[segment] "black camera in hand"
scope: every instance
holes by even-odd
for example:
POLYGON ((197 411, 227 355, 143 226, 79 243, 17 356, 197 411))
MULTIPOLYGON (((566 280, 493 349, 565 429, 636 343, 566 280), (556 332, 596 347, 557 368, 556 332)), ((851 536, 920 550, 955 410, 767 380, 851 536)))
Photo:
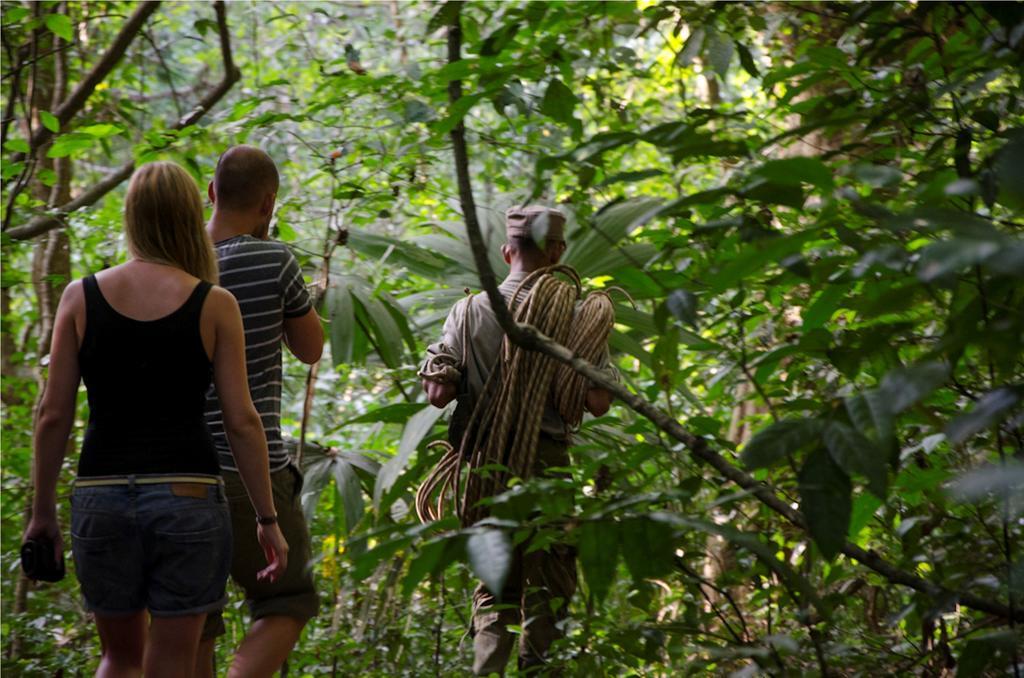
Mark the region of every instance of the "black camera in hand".
POLYGON ((37 581, 58 582, 65 576, 65 568, 63 554, 59 563, 56 560, 53 540, 45 538, 33 538, 25 541, 21 547, 21 563, 24 574, 29 578, 37 581))

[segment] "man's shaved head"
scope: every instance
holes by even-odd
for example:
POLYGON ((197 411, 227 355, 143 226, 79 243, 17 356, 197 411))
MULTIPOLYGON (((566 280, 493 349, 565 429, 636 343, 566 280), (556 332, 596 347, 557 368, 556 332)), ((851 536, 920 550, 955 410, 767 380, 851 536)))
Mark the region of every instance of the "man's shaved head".
POLYGON ((239 145, 229 149, 220 158, 216 167, 213 184, 217 205, 223 209, 234 210, 247 210, 257 207, 268 193, 276 194, 279 184, 279 174, 273 161, 267 153, 253 146, 239 145))

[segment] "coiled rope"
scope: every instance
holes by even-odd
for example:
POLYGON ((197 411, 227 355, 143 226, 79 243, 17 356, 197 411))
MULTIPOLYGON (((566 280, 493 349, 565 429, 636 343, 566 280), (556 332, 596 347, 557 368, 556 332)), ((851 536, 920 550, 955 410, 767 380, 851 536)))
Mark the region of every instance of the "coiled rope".
MULTIPOLYGON (((505 336, 500 354, 476 403, 458 450, 442 440, 430 445, 447 448, 441 459, 418 489, 415 504, 421 523, 443 518, 446 501, 450 494, 463 525, 472 525, 487 514, 480 501, 503 491, 512 477, 527 479, 532 475, 543 416, 549 402, 553 403, 563 420, 574 430, 581 422, 588 385, 586 378, 542 353, 521 349, 505 336), (463 460, 468 460, 469 470, 460 495, 463 460)), ((593 292, 576 308, 581 292, 580 276, 569 266, 559 265, 538 270, 525 278, 512 295, 511 311, 516 322, 528 324, 589 362, 596 362, 603 358, 608 336, 614 322, 614 309, 606 291, 593 292), (529 290, 520 303, 522 290, 529 290), (568 282, 559 278, 556 273, 568 278, 568 282)), ((445 379, 447 371, 438 365, 425 378, 445 379)))

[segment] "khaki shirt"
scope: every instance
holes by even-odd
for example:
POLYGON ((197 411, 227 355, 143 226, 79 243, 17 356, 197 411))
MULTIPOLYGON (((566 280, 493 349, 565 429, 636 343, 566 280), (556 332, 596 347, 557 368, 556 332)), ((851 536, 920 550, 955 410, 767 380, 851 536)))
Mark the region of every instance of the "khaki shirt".
MULTIPOLYGON (((441 341, 427 347, 428 357, 442 355, 463 374, 470 398, 474 403, 479 397, 492 370, 499 360, 505 335, 492 310, 486 293, 482 292, 455 303, 444 324, 441 341), (468 342, 469 346, 464 346, 464 341, 468 342)), ((550 400, 550 394, 541 423, 541 431, 556 440, 571 441, 571 432, 550 400)), ((517 272, 507 276, 498 288, 508 304, 517 287, 528 274, 524 272, 517 272)), ((604 358, 598 366, 609 371, 609 376, 616 377, 618 373, 608 366, 607 350, 604 358)), ((520 290, 519 299, 523 299, 528 289, 520 290)))

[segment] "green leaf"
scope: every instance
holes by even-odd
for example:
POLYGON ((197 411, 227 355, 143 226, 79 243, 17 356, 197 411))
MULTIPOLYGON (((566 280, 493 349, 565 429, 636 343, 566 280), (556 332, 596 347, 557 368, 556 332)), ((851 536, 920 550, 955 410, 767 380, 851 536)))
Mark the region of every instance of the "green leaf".
POLYGON ((886 166, 865 164, 857 164, 852 169, 853 176, 860 181, 872 186, 881 188, 894 186, 903 181, 903 173, 898 169, 886 166))
POLYGON ((1024 134, 1017 134, 996 154, 995 171, 998 187, 998 201, 1012 209, 1024 210, 1024 134))
POLYGON ((60 123, 56 116, 47 111, 43 111, 39 111, 40 120, 45 128, 54 133, 59 133, 60 129, 60 123))
POLYGON ((985 671, 994 664, 998 666, 1006 666, 1014 656, 1014 646, 1019 644, 1018 634, 1012 629, 1000 629, 981 633, 968 641, 958 658, 956 678, 974 678, 978 676, 986 675, 985 671))
POLYGON ((616 524, 605 521, 586 521, 581 526, 578 547, 580 563, 590 590, 598 603, 606 597, 615 574, 619 551, 619 532, 616 524))
POLYGON ((735 45, 738 52, 741 65, 750 76, 755 78, 760 77, 760 74, 755 61, 749 49, 743 44, 736 40, 735 45))
POLYGON ((402 582, 402 591, 404 596, 409 597, 415 591, 416 587, 425 577, 442 571, 457 556, 458 550, 456 543, 461 538, 454 538, 448 535, 435 538, 423 544, 414 557, 402 582))
POLYGON ((823 448, 817 448, 809 456, 800 472, 798 488, 801 501, 800 506, 812 537, 825 557, 831 560, 841 551, 848 533, 852 509, 852 490, 850 479, 823 448))
POLYGON ((336 487, 341 497, 344 509, 346 530, 349 534, 362 517, 364 507, 362 491, 358 477, 353 466, 343 459, 335 458, 333 462, 333 469, 336 487))
POLYGON ((927 396, 946 381, 949 371, 947 365, 937 362, 925 362, 910 367, 893 369, 883 378, 879 391, 883 396, 890 412, 895 413, 901 412, 927 396))
POLYGON ((621 548, 623 558, 634 580, 638 582, 644 579, 660 577, 665 575, 673 569, 674 559, 673 528, 664 521, 651 520, 647 518, 635 518, 623 522, 620 530, 621 548))
POLYGON ((762 176, 777 184, 784 185, 799 185, 806 182, 825 191, 831 191, 834 185, 832 174, 830 170, 820 159, 812 157, 793 157, 768 161, 755 170, 755 174, 762 176))
POLYGON ((807 308, 802 315, 802 331, 806 332, 815 329, 822 327, 828 322, 847 296, 851 286, 846 284, 827 285, 823 290, 807 308))
POLYGON ((97 138, 106 138, 123 132, 124 128, 116 124, 104 123, 100 123, 76 128, 75 132, 79 134, 85 134, 97 138))
POLYGON ((348 286, 335 283, 329 287, 326 294, 326 305, 328 310, 329 328, 329 336, 331 347, 331 355, 334 366, 353 362, 353 353, 355 325, 353 301, 348 286))
POLYGON ((726 79, 733 52, 733 41, 727 37, 717 32, 709 33, 705 44, 706 54, 708 60, 715 71, 723 81, 726 79))
POLYGON ((31 10, 25 7, 6 5, 3 9, 3 18, 7 21, 9 25, 17 23, 31 14, 31 10))
POLYGON ((741 458, 747 468, 752 469, 769 467, 812 442, 819 440, 825 424, 820 419, 790 419, 776 422, 757 432, 749 442, 745 445, 741 454, 741 458))
POLYGON ((1004 387, 993 390, 983 396, 970 411, 951 421, 946 428, 946 436, 952 444, 960 444, 979 432, 992 427, 1004 418, 1021 400, 1024 387, 1004 387))
POLYGON ((596 184, 596 187, 600 187, 612 185, 618 183, 632 183, 658 176, 662 176, 665 174, 664 170, 656 169, 649 169, 621 172, 611 175, 596 184))
POLYGON ((687 290, 679 289, 670 293, 665 302, 667 309, 679 320, 697 329, 697 298, 693 293, 687 290))
POLYGON ((832 421, 825 428, 823 438, 832 459, 848 474, 856 473, 868 479, 868 489, 880 499, 885 501, 887 486, 887 465, 885 454, 866 437, 842 422, 832 421))
POLYGON ((376 408, 364 414, 345 421, 342 426, 353 424, 382 422, 387 423, 402 423, 407 421, 415 414, 427 406, 423 403, 397 403, 376 408))
POLYGON ((379 508, 382 497, 391 487, 404 470, 412 454, 423 440, 430 432, 436 422, 445 410, 433 407, 426 407, 411 417, 405 427, 396 454, 382 466, 375 483, 374 490, 374 506, 379 508))
POLYGON ((573 111, 578 101, 574 93, 558 78, 553 78, 549 83, 541 102, 540 112, 559 122, 568 123, 573 119, 573 111))
POLYGON ((72 21, 68 16, 59 14, 50 14, 46 16, 44 21, 47 29, 64 40, 70 42, 73 37, 73 32, 72 21))
POLYGON ((432 33, 443 27, 450 25, 458 15, 460 10, 460 2, 451 0, 442 4, 440 8, 430 19, 427 25, 427 32, 432 33))
MULTIPOLYGON (((961 475, 949 485, 948 492, 956 501, 976 503, 994 496, 1002 500, 1024 497, 1024 465, 1016 461, 1008 461, 1005 465, 982 466, 961 475)), ((1018 511, 1024 509, 1017 501, 1018 511)))
POLYGON ((47 157, 56 158, 67 157, 79 151, 91 148, 96 144, 96 138, 90 135, 73 132, 75 133, 66 134, 56 138, 47 153, 47 157))
POLYGON ((918 277, 924 282, 932 282, 939 278, 959 272, 968 267, 981 263, 1001 250, 1002 244, 995 240, 980 240, 960 238, 934 243, 923 250, 918 267, 918 277))
POLYGON ((15 153, 27 153, 31 150, 29 144, 25 139, 12 138, 7 140, 4 144, 5 149, 15 153))
POLYGON ((508 535, 501 529, 486 528, 475 532, 469 536, 466 545, 471 568, 476 575, 495 596, 499 596, 502 591, 511 566, 512 548, 508 535))
POLYGON ((371 295, 369 291, 361 286, 352 286, 351 291, 357 306, 357 322, 362 323, 362 327, 366 333, 372 336, 374 347, 381 359, 388 367, 395 368, 401 363, 403 351, 402 334, 397 324, 381 300, 371 295), (358 309, 365 311, 365 316, 360 316, 358 309))

